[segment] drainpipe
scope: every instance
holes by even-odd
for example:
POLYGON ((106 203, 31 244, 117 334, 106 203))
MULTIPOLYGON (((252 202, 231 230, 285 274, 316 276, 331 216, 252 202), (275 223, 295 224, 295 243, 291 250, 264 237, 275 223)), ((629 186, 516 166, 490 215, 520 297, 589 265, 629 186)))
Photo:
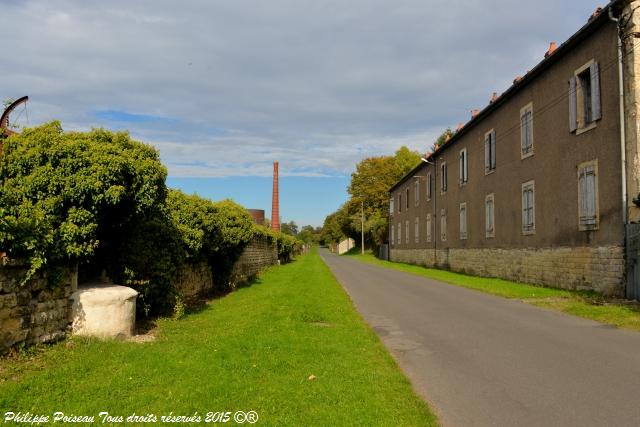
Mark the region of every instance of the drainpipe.
POLYGON ((609 19, 614 22, 615 22, 618 28, 617 43, 619 82, 619 104, 620 126, 620 138, 621 160, 621 173, 622 177, 621 181, 622 199, 622 219, 625 226, 625 247, 626 245, 627 204, 627 187, 626 164, 626 149, 625 144, 626 140, 625 123, 624 91, 623 68, 623 54, 620 23, 618 18, 614 18, 611 7, 609 7, 608 12, 609 19))
POLYGON ((627 225, 628 225, 628 209, 627 181, 626 138, 625 121, 624 88, 623 55, 622 34, 623 30, 621 27, 620 19, 613 16, 611 5, 608 10, 608 18, 617 25, 617 44, 619 83, 619 103, 620 125, 621 172, 622 177, 621 181, 622 199, 622 217, 624 230, 623 234, 625 253, 625 257, 627 264, 625 275, 626 279, 625 293, 627 298, 639 298, 635 293, 634 277, 629 277, 629 274, 634 275, 635 268, 630 269, 628 265, 629 261, 627 255, 629 248, 627 225))

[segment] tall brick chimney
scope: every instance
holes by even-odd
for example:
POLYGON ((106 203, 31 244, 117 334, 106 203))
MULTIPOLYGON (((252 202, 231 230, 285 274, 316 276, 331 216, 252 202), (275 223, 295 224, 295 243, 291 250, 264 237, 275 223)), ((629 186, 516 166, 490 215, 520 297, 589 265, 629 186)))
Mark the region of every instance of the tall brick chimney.
POLYGON ((275 231, 280 231, 279 202, 279 194, 278 171, 278 162, 276 161, 273 165, 273 180, 272 203, 271 228, 275 231))

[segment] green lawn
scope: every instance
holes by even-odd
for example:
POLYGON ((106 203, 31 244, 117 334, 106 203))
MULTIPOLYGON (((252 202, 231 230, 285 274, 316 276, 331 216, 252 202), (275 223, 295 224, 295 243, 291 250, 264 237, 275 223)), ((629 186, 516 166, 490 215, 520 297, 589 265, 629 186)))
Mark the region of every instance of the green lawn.
POLYGON ((417 426, 436 425, 437 421, 428 407, 413 391, 410 384, 377 338, 356 312, 346 294, 315 251, 290 264, 270 269, 250 286, 210 302, 204 309, 177 320, 158 320, 158 340, 149 343, 109 342, 75 339, 17 358, 0 360, 0 417, 7 411, 50 414, 58 410, 68 414, 97 416, 102 411, 125 417, 132 414, 179 415, 204 415, 210 411, 255 411, 259 416, 258 425, 322 426, 361 425, 417 426))
POLYGON ((380 260, 370 253, 360 254, 351 252, 348 256, 363 262, 410 273, 491 294, 507 298, 517 299, 536 306, 545 307, 582 317, 588 318, 627 329, 640 330, 640 305, 633 303, 617 300, 609 300, 592 292, 580 292, 555 289, 492 278, 485 278, 456 273, 448 271, 401 263, 380 260))

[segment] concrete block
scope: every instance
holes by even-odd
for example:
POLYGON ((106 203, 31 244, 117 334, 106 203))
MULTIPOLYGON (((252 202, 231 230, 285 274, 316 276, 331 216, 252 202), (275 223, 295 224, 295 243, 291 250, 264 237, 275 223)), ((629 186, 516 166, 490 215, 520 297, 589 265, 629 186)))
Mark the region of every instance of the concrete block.
POLYGON ((138 294, 135 290, 123 286, 104 284, 83 285, 71 295, 72 303, 71 313, 72 319, 72 332, 77 335, 92 336, 102 338, 115 338, 122 339, 132 336, 135 323, 136 299, 138 294))

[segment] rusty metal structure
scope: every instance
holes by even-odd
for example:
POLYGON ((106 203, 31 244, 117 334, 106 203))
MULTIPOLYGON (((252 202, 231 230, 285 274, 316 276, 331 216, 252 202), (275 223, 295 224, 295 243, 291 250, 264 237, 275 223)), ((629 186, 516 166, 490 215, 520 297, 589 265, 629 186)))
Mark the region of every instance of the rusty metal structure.
POLYGON ((17 107, 21 105, 26 105, 29 98, 28 96, 24 96, 12 102, 5 110, 0 118, 0 153, 2 150, 2 140, 7 137, 11 135, 17 133, 10 129, 10 123, 9 118, 11 114, 17 107))

